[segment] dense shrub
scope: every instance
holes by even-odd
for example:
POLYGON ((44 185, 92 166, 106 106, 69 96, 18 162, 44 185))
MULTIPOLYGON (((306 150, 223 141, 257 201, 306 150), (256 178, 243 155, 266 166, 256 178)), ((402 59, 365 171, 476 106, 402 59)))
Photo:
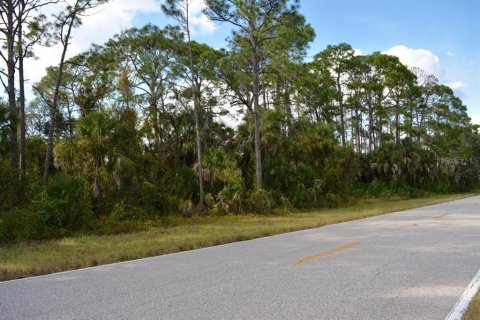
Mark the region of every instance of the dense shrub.
POLYGON ((381 146, 370 153, 365 155, 361 158, 360 181, 364 183, 381 182, 383 186, 391 190, 397 191, 403 186, 407 185, 412 188, 425 188, 431 186, 438 180, 437 163, 437 158, 433 152, 425 148, 419 143, 408 141, 403 141, 402 144, 386 143, 381 146))
POLYGON ((159 183, 160 187, 161 187, 164 194, 166 194, 177 197, 179 199, 190 199, 196 202, 198 201, 198 179, 191 167, 179 167, 166 172, 163 178, 159 183))
POLYGON ((465 160, 460 160, 456 165, 454 170, 453 177, 454 184, 456 189, 460 191, 465 191, 470 190, 477 186, 480 179, 480 165, 478 161, 473 159, 467 159, 465 160))
POLYGON ((286 158, 278 156, 273 156, 265 159, 264 172, 265 189, 277 192, 288 198, 294 205, 303 205, 307 191, 306 190, 314 187, 315 181, 315 177, 314 172, 311 166, 301 163, 289 162, 286 158))
POLYGON ((81 178, 62 174, 58 174, 51 179, 46 189, 46 194, 47 198, 58 202, 58 215, 52 217, 52 223, 58 227, 73 231, 82 229, 91 226, 93 215, 91 208, 91 202, 90 197, 84 182, 81 178))
POLYGON ((243 201, 245 193, 245 189, 244 180, 240 169, 237 162, 237 155, 233 153, 229 153, 222 150, 216 150, 205 154, 205 164, 204 177, 207 194, 205 198, 207 205, 211 208, 211 212, 215 214, 240 213, 243 211, 243 201))
POLYGON ((266 190, 262 189, 251 191, 245 201, 245 212, 257 213, 261 214, 268 213, 273 207, 273 202, 266 190))
POLYGON ((14 200, 16 197, 16 191, 13 182, 18 175, 18 171, 11 168, 10 163, 6 160, 0 160, 0 185, 1 189, 0 196, 0 212, 10 209, 14 206, 14 200))
POLYGON ((76 177, 65 175, 55 175, 50 181, 47 187, 38 194, 29 205, 8 211, 3 215, 0 227, 0 240, 4 242, 8 241, 38 239, 56 237, 92 228, 95 221, 90 205, 90 200, 84 184, 82 180, 76 177))
POLYGON ((124 233, 129 232, 137 231, 145 229, 146 225, 140 213, 143 210, 139 210, 131 205, 127 205, 124 201, 120 201, 115 204, 111 213, 106 218, 98 227, 98 232, 108 234, 124 233))

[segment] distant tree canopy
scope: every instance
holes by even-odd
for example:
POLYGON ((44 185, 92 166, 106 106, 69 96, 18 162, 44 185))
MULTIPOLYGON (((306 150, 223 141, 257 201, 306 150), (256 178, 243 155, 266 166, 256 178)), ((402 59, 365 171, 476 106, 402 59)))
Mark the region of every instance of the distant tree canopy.
MULTIPOLYGON (((117 225, 120 221, 152 219, 168 214, 191 215, 204 206, 203 212, 219 214, 268 211, 280 207, 334 206, 353 197, 374 196, 392 193, 413 196, 425 191, 438 192, 467 190, 478 184, 480 143, 476 125, 472 125, 465 106, 452 90, 421 70, 408 68, 395 57, 378 52, 368 55, 357 55, 347 43, 329 46, 307 62, 304 56, 315 32, 298 12, 298 2, 289 5, 287 1, 262 1, 247 8, 242 7, 243 1, 208 1, 207 13, 212 19, 231 23, 234 29, 228 49, 217 50, 187 38, 185 24, 162 28, 152 25, 125 30, 102 45, 94 45, 87 51, 48 69, 45 76, 35 86, 35 97, 26 107, 25 174, 20 183, 11 183, 21 176, 19 163, 11 160, 19 147, 15 139, 19 120, 8 99, 0 100, 0 221, 4 211, 9 227, 0 225, 0 241, 17 237, 10 231, 32 220, 37 227, 23 237, 38 238, 59 235, 100 224, 117 225), (53 162, 45 162, 50 142, 53 162), (45 186, 45 171, 51 179, 45 186)), ((179 14, 174 9, 183 2, 170 1, 171 15, 179 14)))

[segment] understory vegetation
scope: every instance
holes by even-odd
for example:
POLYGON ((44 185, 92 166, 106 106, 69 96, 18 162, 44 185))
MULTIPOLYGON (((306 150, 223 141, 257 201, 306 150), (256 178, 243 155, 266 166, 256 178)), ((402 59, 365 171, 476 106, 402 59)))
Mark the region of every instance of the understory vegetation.
POLYGON ((35 275, 38 275, 141 258, 246 240, 288 232, 370 217, 382 214, 464 198, 474 194, 463 193, 451 195, 437 195, 420 198, 401 200, 396 196, 387 200, 375 199, 366 200, 338 208, 302 211, 271 214, 211 215, 183 218, 176 215, 165 216, 161 221, 151 222, 144 226, 145 230, 119 234, 82 234, 49 240, 24 242, 0 246, 0 281, 35 275))
MULTIPOLYGON (((311 58, 306 57, 309 44, 316 34, 298 11, 298 1, 233 1, 226 7, 224 1, 206 1, 205 13, 210 19, 233 25, 234 30, 225 49, 218 50, 190 39, 190 28, 185 14, 189 1, 166 1, 163 10, 177 20, 179 25, 162 28, 152 25, 125 30, 103 44, 92 45, 90 49, 48 68, 44 77, 33 86, 34 98, 25 104, 22 60, 33 57, 36 40, 48 37, 67 51, 72 29, 79 25, 82 17, 105 1, 76 0, 49 23, 49 18, 33 14, 34 7, 21 19, 3 20, 5 38, 0 38, 5 66, 1 66, 5 95, 0 97, 0 243, 58 238, 79 234, 110 234, 137 231, 168 223, 174 216, 185 224, 199 215, 216 217, 230 215, 284 213, 297 209, 328 207, 378 197, 418 197, 426 194, 468 191, 477 186, 479 175, 480 139, 477 126, 472 125, 466 107, 450 88, 422 70, 408 68, 396 57, 377 52, 358 56, 350 45, 343 43, 329 46, 311 58)), ((2 17, 19 10, 11 0, 0 3, 2 17)))

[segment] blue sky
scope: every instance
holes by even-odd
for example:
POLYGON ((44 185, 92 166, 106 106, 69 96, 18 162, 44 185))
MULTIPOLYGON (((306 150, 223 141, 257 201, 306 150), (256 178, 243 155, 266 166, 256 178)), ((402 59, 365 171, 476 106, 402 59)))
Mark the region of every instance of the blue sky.
MULTIPOLYGON (((307 23, 312 25, 316 33, 316 38, 310 46, 310 57, 322 50, 329 44, 348 43, 363 54, 379 51, 397 55, 406 64, 420 67, 437 76, 441 83, 450 85, 466 104, 473 121, 480 124, 480 37, 480 0, 301 0, 300 12, 305 15, 307 23)), ((173 21, 162 14, 160 8, 161 0, 111 0, 108 4, 93 14, 84 19, 84 25, 75 31, 69 56, 73 55, 87 49, 92 42, 101 44, 123 29, 150 23, 162 26, 173 21)), ((225 39, 229 36, 231 29, 228 25, 214 24, 201 15, 203 0, 192 0, 192 19, 194 31, 193 38, 197 41, 206 43, 215 48, 226 47, 225 39)), ((55 48, 38 48, 39 60, 30 62, 32 66, 30 77, 32 82, 39 80, 44 73, 44 67, 57 63, 59 50, 55 48)))
MULTIPOLYGON (((470 115, 476 123, 480 123, 480 0, 302 0, 300 11, 306 18, 307 23, 312 25, 316 33, 316 38, 310 46, 309 55, 313 55, 322 50, 329 44, 348 43, 365 55, 379 50, 399 56, 404 63, 421 67, 427 71, 435 74, 441 83, 449 84, 467 105, 470 115)), ((199 29, 194 36, 195 40, 206 43, 216 48, 225 47, 225 39, 230 33, 230 26, 219 24, 216 30, 203 32, 199 29)), ((168 19, 161 14, 152 14, 138 15, 135 20, 136 26, 148 22, 164 25, 168 19)))
MULTIPOLYGON (((434 65, 427 64, 436 74, 440 81, 451 85, 469 108, 469 113, 476 122, 480 122, 480 1, 475 0, 323 0, 303 0, 301 10, 308 22, 315 28, 317 36, 311 47, 312 52, 317 52, 329 44, 346 42, 366 54, 376 51, 385 51, 395 46, 402 45, 411 49, 427 49, 439 59, 434 65)), ((429 58, 415 55, 415 51, 397 50, 398 55, 412 55, 404 57, 408 61, 415 58, 429 58)))

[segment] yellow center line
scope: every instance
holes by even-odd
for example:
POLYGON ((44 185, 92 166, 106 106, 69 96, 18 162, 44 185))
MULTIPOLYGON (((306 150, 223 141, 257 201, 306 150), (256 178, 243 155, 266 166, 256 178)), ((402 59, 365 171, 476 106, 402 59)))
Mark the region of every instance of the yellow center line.
POLYGON ((435 216, 434 215, 434 219, 440 219, 448 215, 450 213, 445 213, 435 216))
POLYGON ((356 247, 360 245, 360 243, 359 242, 355 242, 341 247, 336 248, 326 251, 307 257, 300 259, 294 261, 294 265, 298 265, 323 257, 342 251, 356 247))

